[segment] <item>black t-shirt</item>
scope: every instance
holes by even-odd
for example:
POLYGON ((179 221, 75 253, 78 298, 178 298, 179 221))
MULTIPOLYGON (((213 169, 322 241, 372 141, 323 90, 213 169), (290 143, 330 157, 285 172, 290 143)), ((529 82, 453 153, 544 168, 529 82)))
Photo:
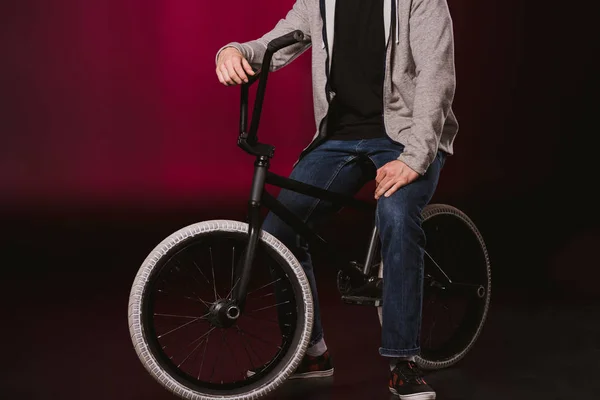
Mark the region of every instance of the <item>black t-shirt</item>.
POLYGON ((330 77, 330 87, 336 94, 331 103, 328 119, 328 138, 347 140, 381 137, 385 135, 383 123, 383 84, 386 49, 383 16, 383 0, 337 0, 335 19, 334 44, 330 77))

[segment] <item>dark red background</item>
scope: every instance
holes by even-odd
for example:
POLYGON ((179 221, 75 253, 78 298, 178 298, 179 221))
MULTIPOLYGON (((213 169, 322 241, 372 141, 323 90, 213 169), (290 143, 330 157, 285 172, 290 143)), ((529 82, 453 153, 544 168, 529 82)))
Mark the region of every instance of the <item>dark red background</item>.
MULTIPOLYGON (((243 206, 251 175, 252 159, 236 147, 239 89, 221 87, 214 74, 214 54, 220 46, 232 40, 247 41, 270 29, 294 2, 290 1, 237 2, 225 8, 221 2, 189 0, 168 1, 114 0, 95 2, 64 0, 53 2, 31 0, 3 2, 0 14, 2 35, 1 94, 0 199, 5 215, 27 217, 31 212, 58 215, 126 209, 194 212, 243 206)), ((589 210, 595 178, 593 165, 597 125, 592 125, 596 96, 592 81, 597 70, 593 62, 593 25, 585 23, 585 12, 538 7, 534 2, 450 0, 455 29, 457 77, 455 108, 461 125, 454 156, 447 163, 435 201, 449 202, 467 211, 483 229, 496 261, 505 261, 504 271, 522 270, 533 275, 551 271, 550 262, 563 253, 565 271, 585 267, 568 261, 570 256, 587 258, 599 237, 591 229, 596 213, 589 210)), ((310 78, 310 57, 308 53, 271 78, 261 126, 261 140, 276 144, 276 156, 272 164, 275 171, 285 175, 314 132, 310 78)))
MULTIPOLYGON (((226 42, 252 40, 273 26, 293 4, 292 0, 257 0, 252 2, 192 0, 55 0, 5 0, 0 3, 0 197, 3 291, 15 317, 0 324, 18 335, 2 341, 10 347, 4 357, 16 363, 14 386, 30 387, 28 377, 15 378, 21 364, 28 374, 56 374, 55 390, 65 373, 46 367, 67 353, 82 321, 102 321, 87 326, 102 344, 107 319, 119 327, 120 349, 139 374, 144 375, 126 339, 126 307, 129 288, 141 261, 160 240, 183 225, 211 218, 244 219, 253 159, 236 147, 239 89, 220 86, 214 73, 214 53, 226 42), (53 346, 63 342, 62 355, 50 355, 45 344, 31 345, 41 337, 53 346), (47 364, 36 361, 43 353, 47 364)), ((599 298, 597 287, 600 268, 597 255, 600 237, 596 196, 598 116, 597 64, 593 59, 598 54, 597 23, 583 5, 555 7, 546 1, 494 0, 449 0, 455 31, 457 79, 455 109, 461 128, 456 141, 456 155, 447 161, 434 201, 452 204, 467 212, 481 230, 491 253, 496 299, 515 299, 515 308, 538 301, 583 302, 599 298)), ((261 140, 277 146, 272 168, 276 173, 288 174, 300 150, 307 144, 315 131, 311 100, 310 57, 308 53, 270 78, 260 134, 261 140)), ((335 240, 364 244, 356 231, 368 227, 369 219, 344 212, 328 230, 335 240)), ((324 307, 337 300, 331 271, 317 267, 324 307)))
MULTIPOLYGON (((253 39, 272 27, 294 1, 236 2, 235 7, 224 12, 221 2, 189 0, 168 1, 114 0, 91 2, 62 0, 55 2, 29 0, 3 2, 2 21, 2 132, 5 139, 0 151, 1 197, 2 202, 69 206, 89 203, 97 206, 148 203, 176 203, 182 200, 202 201, 214 197, 245 195, 240 189, 249 167, 248 158, 235 146, 238 90, 219 86, 214 73, 214 54, 227 41, 253 39)), ((456 143, 456 156, 449 164, 443 180, 443 193, 455 195, 501 189, 504 196, 516 196, 550 179, 561 157, 565 157, 562 140, 569 140, 569 135, 584 136, 572 112, 593 70, 589 60, 593 54, 581 43, 567 41, 557 25, 554 32, 538 30, 548 10, 530 10, 517 1, 484 3, 473 0, 451 0, 450 4, 455 25, 458 83, 455 106, 462 127, 456 143)), ((276 169, 287 173, 296 155, 307 144, 315 129, 312 115, 309 58, 307 54, 272 78, 260 137, 277 145, 276 169)), ((568 37, 585 36, 589 27, 569 25, 568 37)), ((582 165, 572 166, 580 173, 582 165)), ((585 116, 585 108, 576 112, 585 116)))

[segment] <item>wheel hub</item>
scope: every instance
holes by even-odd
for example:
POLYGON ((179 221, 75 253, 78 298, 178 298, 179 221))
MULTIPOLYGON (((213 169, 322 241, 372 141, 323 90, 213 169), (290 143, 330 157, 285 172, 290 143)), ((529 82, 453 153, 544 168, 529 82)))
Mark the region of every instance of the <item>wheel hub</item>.
POLYGON ((213 303, 209 310, 208 320, 213 326, 221 328, 227 328, 233 326, 239 317, 240 315, 240 310, 238 306, 233 301, 229 300, 222 299, 217 301, 213 303))

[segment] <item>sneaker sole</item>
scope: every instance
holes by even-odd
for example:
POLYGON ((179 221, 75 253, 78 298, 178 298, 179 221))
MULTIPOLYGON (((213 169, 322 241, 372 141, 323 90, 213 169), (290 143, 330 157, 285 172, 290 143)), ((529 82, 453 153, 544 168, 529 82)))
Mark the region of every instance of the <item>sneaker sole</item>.
MULTIPOLYGON (((333 367, 332 369, 323 371, 317 371, 309 372, 298 374, 292 374, 288 379, 292 380, 293 379, 302 379, 319 378, 323 378, 332 376, 334 372, 334 371, 333 367)), ((256 373, 252 371, 248 371, 246 376, 250 377, 252 376, 256 373)))
POLYGON ((392 393, 397 396, 402 400, 432 400, 436 399, 436 393, 434 392, 423 392, 411 394, 403 395, 398 394, 398 392, 394 389, 390 387, 389 389, 391 393, 392 393))
POLYGON ((302 379, 319 378, 323 378, 332 376, 334 372, 333 368, 329 370, 308 372, 297 374, 292 374, 288 379, 292 380, 295 379, 302 379))

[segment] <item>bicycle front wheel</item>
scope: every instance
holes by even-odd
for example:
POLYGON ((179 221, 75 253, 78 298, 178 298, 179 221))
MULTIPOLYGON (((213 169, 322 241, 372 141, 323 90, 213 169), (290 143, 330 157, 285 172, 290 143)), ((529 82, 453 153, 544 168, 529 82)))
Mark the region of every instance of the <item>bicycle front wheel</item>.
POLYGON ((215 308, 226 304, 238 282, 237 265, 244 253, 248 240, 248 224, 236 221, 216 220, 198 223, 182 229, 168 237, 154 249, 142 264, 132 286, 129 302, 129 328, 135 351, 147 371, 163 386, 182 398, 197 400, 227 399, 232 400, 256 399, 274 390, 296 369, 304 354, 310 338, 313 320, 313 303, 309 285, 302 267, 290 251, 273 236, 263 231, 257 247, 245 306, 236 311, 234 324, 215 318, 215 308))
MULTIPOLYGON (((451 366, 464 357, 473 346, 480 334, 487 316, 491 295, 491 268, 487 250, 482 236, 475 225, 466 214, 452 206, 441 204, 431 204, 424 209, 422 227, 426 235, 422 324, 420 337, 421 347, 421 354, 416 360, 417 364, 425 369, 438 369, 451 366), (456 285, 450 285, 450 281, 456 285)), ((379 269, 379 277, 383 278, 383 261, 379 269)), ((382 323, 382 308, 378 307, 379 318, 382 323)))

